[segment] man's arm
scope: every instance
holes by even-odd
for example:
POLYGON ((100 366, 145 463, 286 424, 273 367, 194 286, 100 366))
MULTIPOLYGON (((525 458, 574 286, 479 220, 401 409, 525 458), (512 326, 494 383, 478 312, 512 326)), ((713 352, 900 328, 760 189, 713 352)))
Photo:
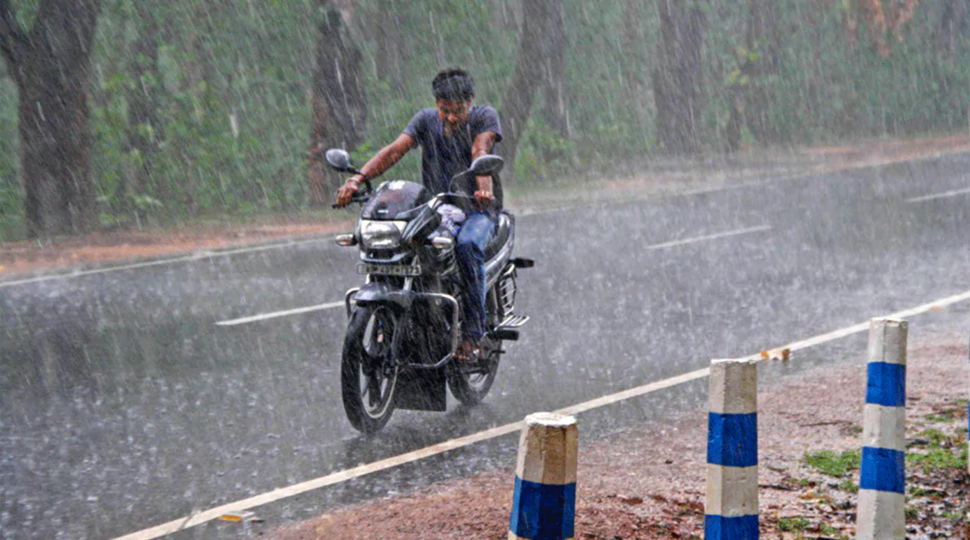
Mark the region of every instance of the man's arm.
MULTIPOLYGON (((474 196, 482 207, 488 207, 494 202, 493 183, 491 176, 477 176, 476 181, 477 189, 474 196)), ((475 139, 472 146, 472 160, 484 155, 489 154, 498 138, 497 133, 490 131, 486 131, 479 134, 475 139)))
POLYGON ((342 207, 350 203, 351 196, 357 191, 365 179, 373 179, 379 176, 394 165, 409 151, 417 145, 415 139, 406 133, 402 133, 395 141, 383 148, 362 167, 360 174, 356 174, 347 180, 343 186, 338 189, 336 205, 342 207))

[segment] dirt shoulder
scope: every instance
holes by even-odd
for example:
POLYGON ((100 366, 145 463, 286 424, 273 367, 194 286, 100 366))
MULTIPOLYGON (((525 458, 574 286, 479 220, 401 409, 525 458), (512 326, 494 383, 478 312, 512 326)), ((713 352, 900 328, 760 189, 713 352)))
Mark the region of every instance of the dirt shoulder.
MULTIPOLYGON (((762 538, 849 538, 855 530, 855 503, 859 478, 858 465, 865 386, 864 350, 859 352, 860 364, 820 369, 790 377, 759 391, 759 487, 762 538)), ((699 539, 703 537, 707 410, 695 410, 665 422, 639 425, 608 439, 582 444, 579 461, 576 539, 699 539)), ((966 462, 968 353, 965 310, 952 315, 948 329, 911 333, 907 372, 907 538, 970 538, 970 482, 966 462)), ((514 470, 503 469, 374 502, 352 506, 265 534, 273 540, 459 538, 506 539, 510 513, 514 470)))
MULTIPOLYGON (((752 182, 880 165, 953 153, 970 151, 970 137, 962 136, 900 140, 863 141, 851 145, 803 148, 780 151, 749 152, 728 156, 721 155, 703 156, 689 160, 653 159, 634 173, 608 178, 571 178, 537 184, 526 189, 511 189, 509 206, 513 211, 523 213, 583 205, 668 196, 674 194, 752 182)), ((0 281, 29 275, 191 254, 196 252, 239 247, 269 242, 330 235, 350 227, 354 217, 349 212, 325 211, 311 214, 261 217, 244 224, 229 224, 217 222, 195 222, 163 230, 119 231, 101 232, 79 237, 54 238, 49 240, 0 243, 0 281)))

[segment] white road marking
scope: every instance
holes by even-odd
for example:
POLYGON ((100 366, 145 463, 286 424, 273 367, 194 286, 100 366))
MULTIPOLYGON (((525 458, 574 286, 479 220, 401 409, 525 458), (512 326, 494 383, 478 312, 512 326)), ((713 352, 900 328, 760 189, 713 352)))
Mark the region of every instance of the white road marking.
MULTIPOLYGON (((288 241, 272 245, 218 252, 201 251, 188 256, 85 271, 79 271, 49 276, 42 276, 14 281, 0 282, 0 288, 51 280, 72 278, 94 274, 205 259, 211 257, 280 248, 314 242, 332 240, 332 237, 302 241, 288 241)), ((776 180, 766 180, 742 183, 734 185, 727 185, 699 188, 669 195, 672 197, 689 196, 714 193, 722 191, 765 185, 776 180)), ((822 170, 777 177, 776 181, 796 180, 809 177, 830 175, 843 170, 826 171, 822 170)), ((545 214, 576 209, 576 206, 565 206, 539 210, 525 210, 518 213, 520 216, 545 214)), ((953 196, 970 192, 969 189, 910 199, 905 202, 918 202, 935 198, 953 196)), ((964 153, 962 151, 938 153, 903 162, 919 163, 952 154, 964 153)), ((885 163, 869 164, 843 169, 852 170, 883 167, 898 161, 892 161, 885 163)))
MULTIPOLYGON (((869 320, 824 334, 788 344, 778 348, 779 350, 788 349, 792 351, 800 350, 868 330, 869 326, 869 320)), ((937 308, 943 308, 956 303, 970 300, 970 290, 961 293, 884 316, 895 319, 903 319, 924 313, 937 308)), ((761 358, 760 353, 744 358, 749 359, 761 358)))
MULTIPOLYGON (((305 313, 320 310, 332 309, 344 306, 344 302, 337 301, 329 303, 263 314, 259 314, 236 319, 217 322, 218 326, 231 326, 261 321, 274 318, 305 313)), ((769 230, 772 226, 761 226, 757 227, 746 228, 714 234, 666 242, 645 246, 646 250, 666 248, 727 237, 769 230)))
POLYGON ((202 260, 210 258, 233 255, 242 253, 263 251, 284 248, 306 244, 322 242, 333 239, 333 237, 328 237, 297 241, 288 241, 260 246, 221 251, 202 250, 190 255, 178 257, 117 266, 113 266, 85 271, 76 271, 68 273, 42 276, 12 281, 0 282, 0 288, 39 282, 80 277, 97 274, 178 263, 202 260))
POLYGON ((678 246, 682 245, 728 237, 764 231, 772 229, 772 226, 761 226, 741 229, 701 236, 672 241, 646 246, 644 249, 648 250, 659 249, 678 246))
POLYGON ((956 190, 912 198, 906 200, 907 203, 911 203, 920 202, 950 197, 961 195, 970 194, 970 188, 966 188, 964 189, 956 190))
MULTIPOLYGON (((313 490, 357 478, 460 448, 520 431, 524 422, 518 421, 473 434, 440 443, 386 459, 331 474, 210 509, 120 537, 113 540, 151 540, 216 519, 226 512, 239 512, 313 490)), ((561 409, 556 413, 573 415, 709 376, 709 367, 591 400, 561 409)), ((799 350, 868 330, 869 325, 868 321, 784 345, 778 349, 799 350)), ((906 318, 964 301, 970 300, 970 290, 888 315, 891 318, 906 318)), ((759 353, 744 358, 759 361, 766 361, 759 353)))
POLYGON ((232 326, 271 319, 286 316, 306 313, 314 311, 330 309, 344 306, 344 302, 331 302, 328 303, 305 307, 251 316, 235 319, 217 322, 216 324, 220 326, 232 326))

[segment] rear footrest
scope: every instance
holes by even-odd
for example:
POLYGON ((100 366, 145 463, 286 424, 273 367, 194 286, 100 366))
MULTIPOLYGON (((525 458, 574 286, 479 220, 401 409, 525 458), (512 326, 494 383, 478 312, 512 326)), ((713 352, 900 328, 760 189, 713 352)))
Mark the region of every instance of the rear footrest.
POLYGON ((506 329, 517 328, 523 325, 529 320, 529 316, 522 316, 510 315, 497 325, 496 329, 506 329))
MULTIPOLYGON (((492 338, 508 341, 517 341, 519 338, 519 331, 514 329, 504 328, 498 328, 490 334, 492 338)), ((504 353, 506 351, 500 351, 504 353)))

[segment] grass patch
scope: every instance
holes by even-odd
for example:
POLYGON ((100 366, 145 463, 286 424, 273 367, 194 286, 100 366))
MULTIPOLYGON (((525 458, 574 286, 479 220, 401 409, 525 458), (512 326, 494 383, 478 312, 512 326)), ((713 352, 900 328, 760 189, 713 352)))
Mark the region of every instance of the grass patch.
POLYGON ((941 515, 945 518, 956 522, 963 519, 965 515, 961 511, 957 510, 951 511, 943 511, 941 515))
POLYGON ((840 533, 840 531, 829 525, 824 523, 819 525, 819 531, 822 536, 830 538, 847 538, 846 536, 840 533))
POLYGON ((931 495, 934 491, 921 488, 910 488, 910 494, 914 497, 922 497, 931 495))
POLYGON ((931 447, 926 454, 921 454, 911 453, 906 455, 906 462, 911 464, 918 465, 929 471, 934 471, 948 469, 965 469, 967 466, 967 450, 965 449, 958 453, 946 448, 936 447, 931 447))
POLYGON ((853 493, 857 493, 860 487, 850 480, 845 480, 839 484, 838 483, 837 489, 847 492, 853 493))
POLYGON ((823 474, 835 477, 843 477, 851 471, 856 470, 860 467, 861 459, 861 451, 857 450, 847 450, 839 454, 832 451, 825 450, 819 452, 807 453, 803 460, 805 464, 823 474))
POLYGON ((787 532, 800 532, 809 528, 813 524, 808 519, 798 516, 800 517, 784 518, 780 518, 778 521, 778 526, 779 530, 787 532))
POLYGON ((967 447, 960 443, 959 437, 945 434, 935 429, 929 429, 921 432, 920 437, 924 438, 929 442, 918 446, 925 447, 926 453, 909 452, 906 456, 906 462, 920 467, 929 471, 948 469, 967 469, 967 447))
POLYGON ((944 423, 951 422, 958 419, 966 417, 967 409, 967 400, 958 400, 954 406, 937 408, 933 413, 928 414, 924 417, 927 421, 937 423, 944 423))

